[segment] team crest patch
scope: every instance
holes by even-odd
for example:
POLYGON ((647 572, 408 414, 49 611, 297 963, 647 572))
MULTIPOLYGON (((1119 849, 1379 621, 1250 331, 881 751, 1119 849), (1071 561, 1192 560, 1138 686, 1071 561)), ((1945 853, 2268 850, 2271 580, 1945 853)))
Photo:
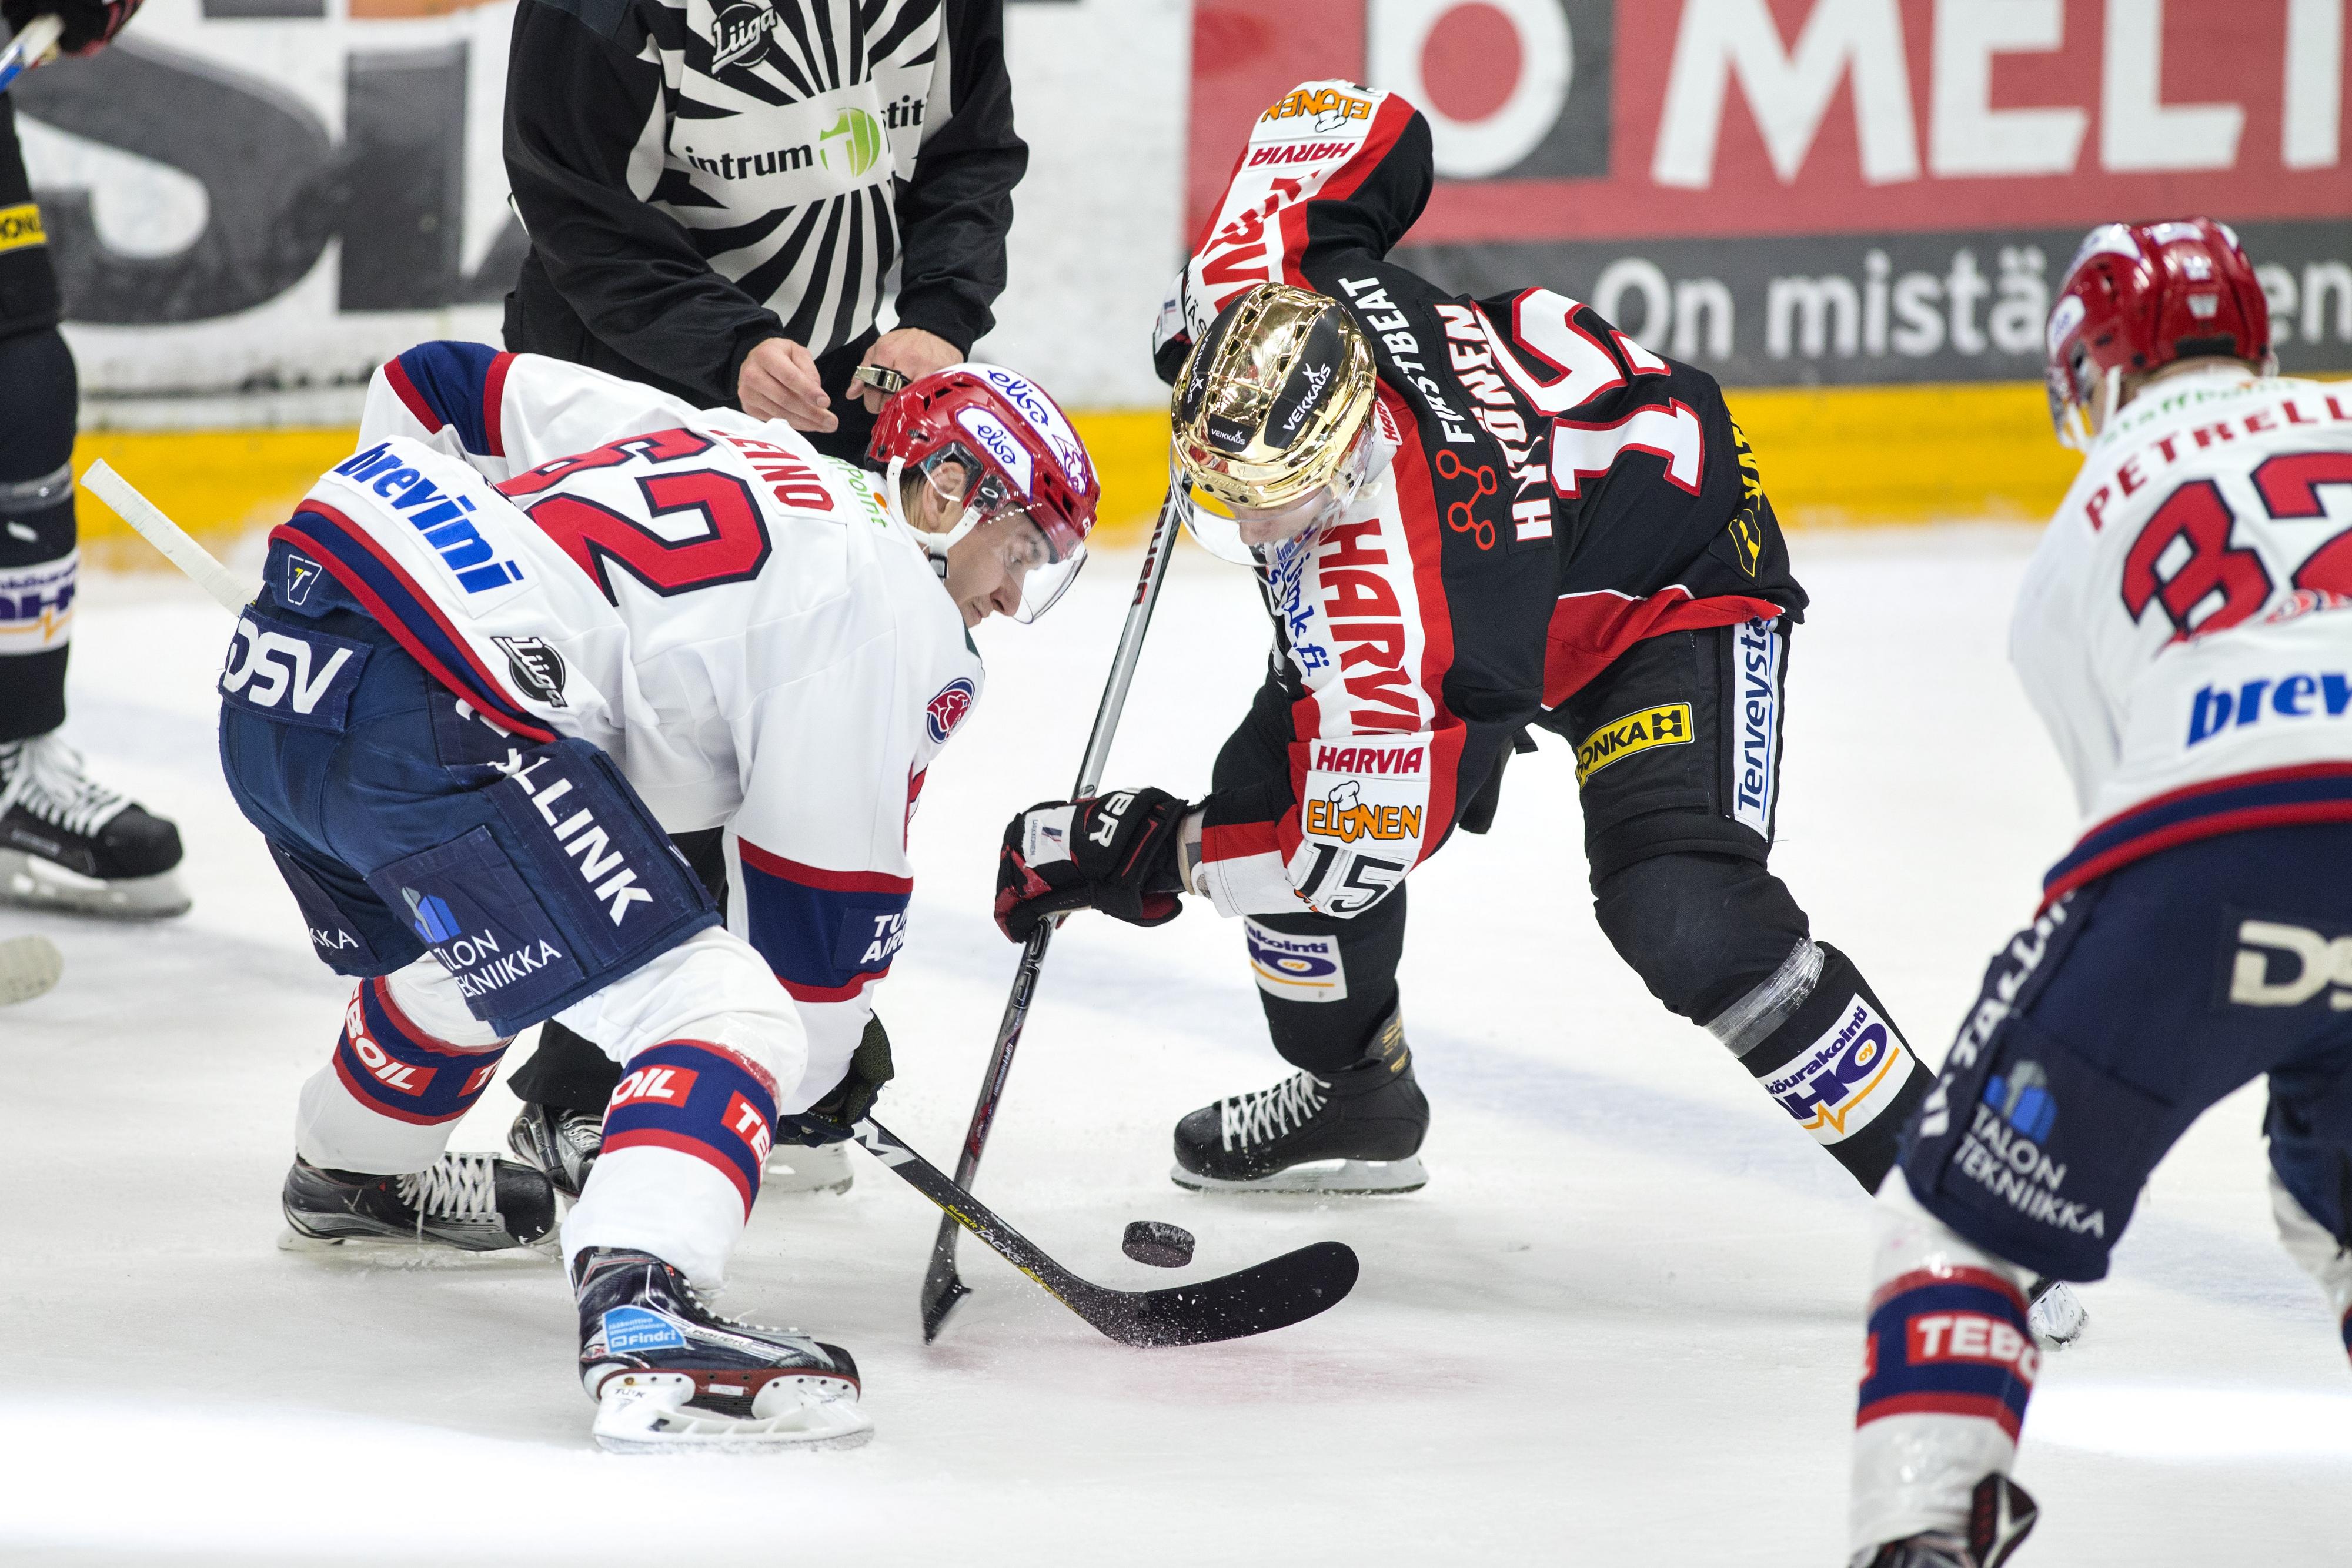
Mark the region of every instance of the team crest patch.
POLYGON ((531 636, 495 636, 492 640, 507 653, 509 674, 515 685, 526 697, 550 706, 561 708, 567 706, 563 694, 569 673, 560 653, 541 638, 531 636))
POLYGON ((969 678, 958 677, 950 682, 927 704, 926 723, 929 735, 934 743, 943 744, 969 712, 976 698, 976 687, 969 678))
POLYGON ((1594 773, 1626 756, 1659 747, 1687 745, 1694 739, 1691 704, 1685 702, 1656 706, 1627 714, 1601 727, 1578 744, 1576 777, 1580 786, 1594 773))

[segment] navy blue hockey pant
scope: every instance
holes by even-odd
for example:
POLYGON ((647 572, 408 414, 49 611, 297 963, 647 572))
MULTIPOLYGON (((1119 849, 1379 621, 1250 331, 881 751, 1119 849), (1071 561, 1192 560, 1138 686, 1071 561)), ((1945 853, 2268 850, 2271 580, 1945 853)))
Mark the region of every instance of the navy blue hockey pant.
POLYGON ((1933 1090, 1907 1128, 1901 1167, 1917 1201, 1974 1245, 2044 1275, 2081 1281, 2101 1278, 2152 1167, 2203 1111, 2259 1074, 2270 1078, 2265 1130, 2276 1175, 2306 1212, 2340 1242, 2352 1246, 2352 824, 2323 823, 2233 833, 2179 846, 2127 865, 2053 905, 1994 959, 1933 1090))
POLYGON ((262 833, 307 922, 315 951, 338 973, 359 977, 389 974, 431 950, 457 978, 474 1015, 509 1036, 579 1001, 719 920, 711 899, 607 756, 577 737, 538 743, 493 727, 455 698, 331 581, 281 545, 272 549, 264 592, 240 621, 223 673, 220 752, 232 794, 262 833))

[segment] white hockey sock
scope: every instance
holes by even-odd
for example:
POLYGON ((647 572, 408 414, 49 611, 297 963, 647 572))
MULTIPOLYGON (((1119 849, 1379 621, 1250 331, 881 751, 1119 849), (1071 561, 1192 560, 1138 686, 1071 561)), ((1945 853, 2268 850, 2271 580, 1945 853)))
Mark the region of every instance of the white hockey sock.
POLYGON ((299 1104, 295 1144, 301 1157, 319 1167, 375 1174, 408 1173, 425 1169, 440 1157, 455 1124, 488 1086, 509 1040, 470 1015, 453 978, 429 956, 387 977, 360 982, 347 1009, 342 1030, 331 1061, 303 1085, 299 1104))
POLYGON ((2302 1269, 2321 1285, 2336 1316, 2347 1354, 2352 1354, 2352 1251, 2340 1243, 2297 1201, 2273 1169, 2269 1176, 2273 1213, 2284 1247, 2302 1269))
POLYGON ((1853 1466, 1849 1536, 1855 1553, 1927 1531, 1965 1531, 1971 1490, 1988 1472, 2007 1470, 2042 1355, 2027 1325, 2026 1271, 1974 1247, 1916 1203, 1898 1169, 1878 1193, 1879 1234, 1853 1466))

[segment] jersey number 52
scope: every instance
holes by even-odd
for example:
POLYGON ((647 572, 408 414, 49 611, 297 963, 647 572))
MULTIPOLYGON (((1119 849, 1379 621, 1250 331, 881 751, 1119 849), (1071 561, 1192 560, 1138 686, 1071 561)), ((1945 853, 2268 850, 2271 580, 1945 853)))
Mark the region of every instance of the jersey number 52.
MULTIPOLYGON (((558 492, 524 507, 527 515, 591 577, 608 601, 618 603, 609 568, 616 564, 663 597, 752 579, 764 566, 772 548, 764 517, 751 486, 740 477, 711 468, 688 468, 637 478, 645 515, 640 517, 571 493, 558 492)), ((496 486, 517 501, 539 494, 580 473, 639 461, 658 466, 698 456, 713 448, 709 439, 681 428, 631 438, 541 465, 496 486)))

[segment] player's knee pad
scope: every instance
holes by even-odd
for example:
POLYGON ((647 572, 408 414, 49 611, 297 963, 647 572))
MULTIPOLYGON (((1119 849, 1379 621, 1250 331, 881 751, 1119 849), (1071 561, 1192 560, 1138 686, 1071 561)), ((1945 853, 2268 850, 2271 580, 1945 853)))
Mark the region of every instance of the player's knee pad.
POLYGON ((1398 1004, 1397 971, 1406 923, 1407 890, 1402 884, 1365 914, 1345 920, 1313 915, 1252 915, 1244 920, 1244 936, 1276 1050, 1292 1065, 1325 1075, 1349 1068, 1363 1058, 1376 1031, 1398 1004))
POLYGON ((488 1087, 510 1040, 457 1009, 466 1040, 446 1038, 401 1005, 402 996, 426 1002, 431 1015, 446 1023, 450 1007, 436 1004, 432 988, 412 982, 396 991, 389 977, 361 981, 347 1009, 334 1059, 335 1072, 353 1098, 383 1116, 422 1126, 453 1122, 468 1111, 488 1087))
POLYGON ((1881 1191, 1864 1375, 1857 1415, 1852 1498, 1852 1542, 1861 1549, 1966 1521, 1971 1490, 1988 1471, 2007 1470, 2042 1356, 2028 1324, 2027 1271, 1975 1246, 1915 1201, 1899 1175, 1881 1191))
POLYGON ((674 1040, 654 1045, 633 1054, 605 1111, 601 1158, 631 1148, 661 1149, 701 1162, 734 1187, 748 1218, 777 1131, 777 1082, 758 1062, 723 1045, 699 1040, 674 1040))
POLYGON ((0 337, 0 482, 26 480, 68 464, 78 420, 78 381, 70 350, 57 328, 51 327, 0 337))
POLYGON ((700 930, 562 1012, 558 1021, 593 1040, 625 1070, 633 1069, 642 1051, 681 1040, 702 1041, 730 1052, 769 1080, 771 1100, 793 1094, 808 1072, 807 1033, 797 1009, 756 950, 740 938, 716 927, 700 930))
POLYGON ((1704 1024, 1775 971, 1795 944, 1808 936, 1807 920, 1780 880, 1760 862, 1745 857, 1715 853, 1666 853, 1642 859, 1599 880, 1595 888, 1595 916, 1619 953, 1668 1010, 1704 1024))
POLYGON ((63 722, 65 667, 79 571, 71 455, 75 424, 76 389, 71 358, 54 327, 0 339, 0 740, 5 743, 47 733, 63 722))

